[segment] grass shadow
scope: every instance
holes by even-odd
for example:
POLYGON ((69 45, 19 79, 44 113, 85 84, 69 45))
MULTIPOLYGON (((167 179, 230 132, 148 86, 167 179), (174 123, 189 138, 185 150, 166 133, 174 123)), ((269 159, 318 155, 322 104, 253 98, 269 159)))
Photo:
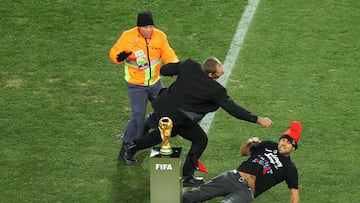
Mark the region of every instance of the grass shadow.
POLYGON ((115 162, 115 167, 117 168, 117 172, 111 177, 112 187, 112 198, 113 202, 124 203, 126 202, 131 203, 143 203, 150 202, 150 181, 149 162, 149 158, 150 150, 143 150, 138 152, 135 156, 138 161, 135 165, 127 165, 120 161, 115 162), (144 197, 148 197, 148 199, 144 199, 144 197))

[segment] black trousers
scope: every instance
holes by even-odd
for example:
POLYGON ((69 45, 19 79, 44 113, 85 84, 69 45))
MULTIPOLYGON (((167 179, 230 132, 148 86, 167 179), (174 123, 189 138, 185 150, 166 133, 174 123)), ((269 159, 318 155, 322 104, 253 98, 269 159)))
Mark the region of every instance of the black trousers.
MULTIPOLYGON (((183 168, 183 176, 188 176, 193 175, 197 167, 197 160, 200 158, 206 147, 208 142, 208 138, 206 134, 203 130, 198 123, 195 123, 190 120, 181 113, 177 111, 170 114, 156 114, 151 118, 156 118, 157 120, 163 116, 167 116, 171 118, 173 122, 172 137, 178 135, 191 142, 191 146, 184 163, 183 168), (191 158, 191 156, 193 156, 193 162, 191 158)), ((155 128, 154 130, 147 133, 135 141, 137 151, 138 150, 145 149, 156 145, 162 142, 162 140, 159 129, 155 128)))

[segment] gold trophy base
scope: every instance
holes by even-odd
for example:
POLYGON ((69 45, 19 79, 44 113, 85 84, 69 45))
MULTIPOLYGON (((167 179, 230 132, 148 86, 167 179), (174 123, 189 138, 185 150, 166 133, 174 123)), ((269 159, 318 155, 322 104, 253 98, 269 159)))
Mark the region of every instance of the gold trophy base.
POLYGON ((160 152, 161 155, 171 155, 173 152, 172 148, 165 148, 161 147, 160 152))

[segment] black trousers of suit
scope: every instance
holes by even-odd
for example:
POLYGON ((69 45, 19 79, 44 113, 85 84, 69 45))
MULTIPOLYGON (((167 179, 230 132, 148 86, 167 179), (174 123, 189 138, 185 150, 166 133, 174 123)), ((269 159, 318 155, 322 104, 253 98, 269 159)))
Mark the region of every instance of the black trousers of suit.
MULTIPOLYGON (((193 175, 197 167, 197 160, 199 159, 206 148, 208 141, 207 134, 203 130, 198 123, 194 123, 180 112, 177 111, 169 114, 155 115, 154 114, 154 118, 160 118, 164 116, 167 116, 171 118, 173 122, 172 137, 179 135, 185 139, 191 141, 191 147, 188 153, 183 166, 183 176, 188 176, 193 175), (194 161, 190 160, 193 155, 194 161)), ((162 140, 159 129, 155 128, 154 130, 147 133, 135 141, 137 151, 138 150, 145 149, 156 145, 162 142, 162 140)))

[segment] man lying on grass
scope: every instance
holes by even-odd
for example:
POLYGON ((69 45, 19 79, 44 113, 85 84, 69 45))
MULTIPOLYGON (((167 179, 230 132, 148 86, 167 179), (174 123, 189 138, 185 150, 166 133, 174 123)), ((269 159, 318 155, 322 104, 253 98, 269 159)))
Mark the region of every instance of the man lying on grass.
POLYGON ((218 176, 198 187, 183 193, 183 203, 202 202, 220 196, 224 197, 223 203, 227 203, 250 202, 267 190, 281 182, 285 181, 291 193, 290 203, 299 203, 298 176, 297 168, 290 158, 290 154, 297 149, 297 145, 301 135, 302 127, 300 122, 293 121, 288 130, 283 133, 278 143, 271 141, 261 141, 256 137, 250 138, 241 146, 240 153, 243 156, 250 156, 247 160, 241 163, 239 167, 235 170, 226 172, 218 176))

